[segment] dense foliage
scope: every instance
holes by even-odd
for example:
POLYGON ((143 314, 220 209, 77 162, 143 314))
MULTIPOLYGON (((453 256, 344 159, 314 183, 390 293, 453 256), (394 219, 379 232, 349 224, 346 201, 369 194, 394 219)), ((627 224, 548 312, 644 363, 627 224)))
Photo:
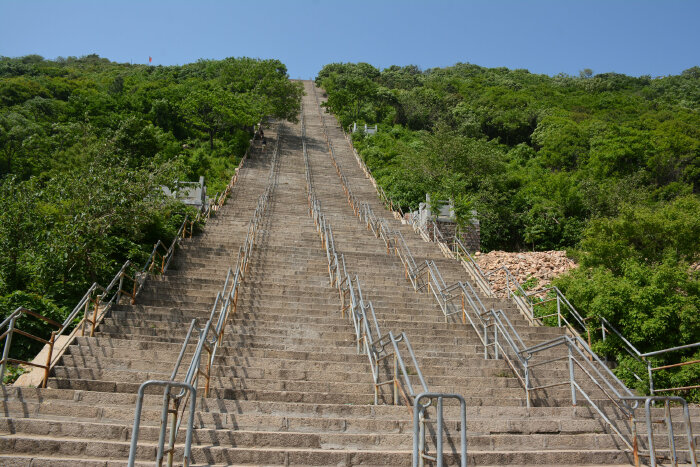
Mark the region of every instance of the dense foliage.
POLYGON ((37 56, 14 58, 0 57, 0 309, 4 317, 19 304, 61 319, 94 280, 106 285, 127 257, 142 265, 156 240, 172 238, 185 213, 184 205, 165 198, 160 186, 172 186, 175 180, 196 180, 204 174, 210 196, 225 186, 248 145, 255 124, 267 116, 294 120, 300 108, 301 86, 289 81, 285 66, 278 61, 245 58, 203 61, 182 66, 158 67, 114 63, 95 55, 49 61, 37 56))
MULTIPOLYGON (((328 92, 328 106, 346 127, 354 122, 380 125, 377 135, 354 134, 354 143, 382 187, 406 209, 415 209, 428 192, 440 199, 454 199, 459 222, 466 222, 475 208, 480 220, 482 249, 568 249, 581 261, 581 267, 556 282, 585 315, 606 317, 643 352, 700 341, 700 292, 698 271, 690 266, 700 259, 700 67, 691 68, 678 76, 636 78, 614 73, 597 74, 587 70, 578 77, 535 75, 526 70, 490 69, 468 64, 422 71, 414 66, 377 69, 367 64, 335 64, 324 66, 316 82, 328 92)), ((669 384, 698 382, 698 370, 684 370, 659 377, 669 384)), ((598 349, 623 363, 624 353, 612 338, 598 349)), ((677 353, 657 360, 663 362, 691 358, 690 354, 677 353)))

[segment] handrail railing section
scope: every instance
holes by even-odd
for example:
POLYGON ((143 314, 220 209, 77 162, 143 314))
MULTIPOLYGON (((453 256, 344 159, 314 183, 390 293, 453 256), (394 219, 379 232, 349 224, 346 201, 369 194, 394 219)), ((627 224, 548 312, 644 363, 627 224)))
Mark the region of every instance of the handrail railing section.
POLYGON ((140 275, 133 267, 131 261, 126 261, 106 288, 95 282, 86 292, 78 303, 61 324, 23 307, 16 308, 0 325, 0 329, 5 329, 0 339, 4 338, 3 355, 0 361, 0 384, 3 384, 7 363, 32 366, 44 369, 44 375, 40 386, 46 387, 49 374, 52 367, 58 359, 54 353, 56 340, 69 331, 68 342, 63 346, 64 350, 71 341, 79 335, 84 337, 89 324, 89 336, 93 337, 97 325, 114 304, 119 302, 123 295, 129 296, 132 302, 143 286, 146 279, 145 275, 140 275), (48 348, 46 364, 42 365, 33 362, 10 358, 10 353, 14 333, 44 344, 48 348), (45 322, 57 328, 48 340, 31 334, 16 327, 16 321, 22 315, 29 315, 45 322), (131 281, 133 286, 126 289, 125 280, 131 281))
POLYGON ((227 324, 236 313, 240 285, 246 276, 256 237, 276 184, 276 177, 279 164, 279 136, 271 160, 267 187, 264 193, 259 197, 257 206, 249 223, 246 238, 239 250, 236 266, 228 269, 222 290, 217 293, 208 319, 202 327, 196 318, 192 320, 169 380, 150 380, 143 383, 139 388, 133 426, 128 465, 132 467, 136 460, 140 422, 144 396, 147 388, 151 386, 159 386, 164 388, 159 437, 156 464, 161 466, 164 460, 169 467, 173 465, 176 440, 188 404, 189 410, 182 463, 186 467, 191 463, 191 443, 200 377, 205 379, 204 398, 209 396, 212 371, 217 351, 222 342, 227 324), (195 349, 184 377, 182 381, 176 381, 187 347, 195 344, 195 349), (201 369, 203 356, 205 360, 205 368, 201 369), (164 446, 166 435, 168 436, 168 446, 164 446), (173 388, 180 388, 180 392, 174 393, 173 388), (193 343, 193 335, 197 335, 197 341, 193 343))
MULTIPOLYGON (((343 255, 337 252, 331 226, 323 214, 320 203, 315 194, 306 143, 306 127, 302 108, 302 144, 310 215, 313 219, 320 237, 328 262, 329 284, 337 289, 341 303, 341 314, 344 319, 347 314, 353 325, 358 354, 365 354, 368 358, 373 379, 375 406, 379 403, 380 386, 392 385, 392 403, 397 406, 401 399, 408 408, 413 417, 417 417, 414 421, 414 465, 423 465, 426 459, 435 461, 441 466, 443 462, 443 399, 457 399, 460 404, 461 449, 460 465, 466 467, 467 452, 466 435, 466 406, 463 397, 457 394, 430 393, 407 335, 403 331, 396 334, 392 331, 382 334, 371 301, 365 301, 359 277, 348 275, 343 255), (426 438, 429 431, 425 426, 433 422, 437 428, 434 454, 429 454, 426 438), (415 390, 407 362, 411 365, 420 386, 420 392, 415 390), (382 381, 380 375, 380 366, 389 372, 389 379, 382 381), (436 410, 435 420, 428 414, 431 407, 436 410), (433 404, 433 400, 438 400, 437 404, 433 404)), ((359 204, 355 199, 351 206, 355 212, 359 215, 359 204)))
POLYGON ((186 215, 169 247, 160 240, 156 242, 146 262, 140 271, 127 259, 108 286, 104 288, 96 282, 92 284, 82 298, 63 322, 59 324, 35 312, 22 307, 17 308, 0 323, 0 330, 5 329, 0 336, 0 340, 5 339, 2 360, 0 360, 0 385, 4 384, 4 377, 8 364, 27 365, 45 369, 41 386, 46 387, 49 374, 59 355, 54 355, 54 347, 57 339, 71 329, 68 342, 63 346, 64 350, 80 332, 80 336, 85 336, 86 326, 90 326, 89 337, 94 336, 96 327, 115 303, 119 303, 122 296, 128 296, 132 305, 142 289, 149 274, 163 274, 167 271, 176 249, 184 239, 192 237, 196 225, 200 222, 205 222, 223 206, 237 184, 239 171, 247 160, 252 143, 252 139, 248 148, 225 190, 215 196, 215 200, 200 208, 193 219, 186 215), (47 361, 44 366, 33 362, 10 358, 13 334, 19 334, 48 346, 47 361), (17 320, 21 315, 29 315, 55 326, 57 330, 47 340, 16 328, 17 320), (82 318, 76 322, 82 311, 82 318))
MULTIPOLYGON (((367 203, 358 203, 335 157, 333 147, 329 140, 329 152, 350 204, 357 217, 386 244, 388 253, 392 252, 401 259, 407 276, 416 292, 426 289, 433 294, 447 320, 449 316, 460 313, 464 324, 468 321, 483 343, 485 358, 504 358, 525 390, 527 407, 531 406, 533 393, 554 387, 566 385, 570 387, 572 404, 576 406, 579 393, 634 454, 638 466, 640 453, 634 414, 640 400, 649 400, 635 395, 629 390, 581 337, 578 332, 528 347, 502 310, 486 309, 473 286, 466 281, 447 286, 433 260, 417 264, 400 232, 390 230, 387 221, 377 217, 367 203), (567 380, 553 383, 537 384, 533 374, 533 368, 548 365, 551 370, 551 365, 565 360, 569 371, 567 380), (631 438, 605 413, 603 405, 593 398, 601 395, 629 419, 635 430, 631 438), (599 391, 596 395, 582 385, 582 379, 587 381, 599 391), (557 357, 551 358, 547 351, 556 348, 565 348, 557 357), (536 362, 530 360, 540 356, 545 359, 536 362), (459 298, 460 306, 455 303, 459 298)), ((568 308, 577 324, 585 325, 585 321, 557 288, 550 288, 557 293, 557 318, 567 329, 576 330, 562 311, 563 305, 568 308)), ((488 281, 488 275, 481 270, 458 239, 456 239, 456 255, 464 263, 462 256, 466 253, 478 288, 483 292, 488 281)), ((514 289, 512 297, 526 299, 539 292, 526 292, 513 276, 506 270, 508 280, 514 289)), ((428 232, 413 224, 414 229, 427 241, 431 241, 428 232)), ((435 225, 433 232, 433 241, 443 243, 444 239, 435 225)), ((686 433, 689 440, 693 440, 691 423, 686 423, 686 433)), ((695 461, 695 444, 689 444, 690 458, 695 461)), ((650 444, 646 455, 654 455, 654 445, 650 444)), ((515 300, 519 307, 530 302, 515 300)), ((545 377, 552 372, 544 370, 545 377)), ((649 436, 649 443, 653 443, 653 437, 649 436)), ((535 320, 533 312, 531 322, 535 320)))

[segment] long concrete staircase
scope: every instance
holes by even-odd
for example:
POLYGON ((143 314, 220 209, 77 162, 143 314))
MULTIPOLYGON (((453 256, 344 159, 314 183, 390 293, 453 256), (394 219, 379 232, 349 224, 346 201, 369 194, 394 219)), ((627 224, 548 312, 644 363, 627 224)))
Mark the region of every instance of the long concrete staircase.
MULTIPOLYGON (((237 307, 216 356, 209 397, 198 396, 192 451, 194 465, 410 465, 414 426, 411 413, 405 405, 392 405, 388 390, 380 395, 380 405, 374 405, 374 389, 367 356, 357 354, 353 324, 341 316, 338 292, 329 285, 328 263, 307 204, 301 125, 274 121, 267 130, 268 146, 253 150, 227 205, 207 223, 204 233, 185 242, 165 276, 151 278, 134 305, 118 305, 92 338, 78 338, 53 370, 47 389, 4 386, 0 425, 0 464, 11 466, 104 466, 127 464, 137 390, 144 380, 169 378, 191 318, 206 319, 229 266, 234 264, 259 196, 266 189, 272 149, 279 139, 279 163, 269 204, 259 231, 237 307)), ((468 465, 630 465, 631 453, 588 406, 572 406, 569 387, 552 387, 528 409, 521 385, 504 360, 486 359, 479 336, 456 319, 446 320, 430 294, 414 292, 399 259, 354 216, 331 159, 323 132, 324 120, 337 159, 354 193, 387 218, 391 218, 359 166, 334 119, 318 107, 311 82, 305 82, 304 114, 308 152, 315 189, 334 231, 336 248, 343 253, 348 271, 358 276, 383 329, 406 332, 431 391, 460 393, 467 402, 468 465)), ((136 464, 151 465, 156 454, 163 396, 156 391, 145 395, 136 464)), ((416 260, 433 259, 448 283, 467 279, 463 268, 398 221, 391 221, 403 234, 416 260)), ((528 345, 561 335, 559 328, 530 327, 509 302, 481 297, 486 306, 503 309, 528 345)), ((457 462, 459 424, 457 407, 446 407, 447 462, 457 462)), ((550 379, 565 377, 566 366, 551 369, 550 379)), ((175 456, 176 464, 182 453, 181 444, 175 456)))

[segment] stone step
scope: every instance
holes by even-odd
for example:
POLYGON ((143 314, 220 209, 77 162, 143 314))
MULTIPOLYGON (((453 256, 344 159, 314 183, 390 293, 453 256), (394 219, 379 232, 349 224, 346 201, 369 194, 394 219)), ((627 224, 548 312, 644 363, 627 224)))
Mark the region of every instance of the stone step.
MULTIPOLYGON (((376 434, 361 433, 265 431, 236 430, 235 434, 228 430, 200 428, 193 432, 193 445, 237 446, 244 445, 325 449, 335 449, 353 447, 371 450, 392 449, 412 449, 411 434, 389 433, 376 434)), ((518 448, 525 451, 549 449, 570 449, 585 445, 596 446, 601 449, 616 449, 621 441, 610 434, 551 432, 542 431, 543 435, 536 432, 482 435, 468 427, 469 449, 484 451, 518 448)), ((24 419, 12 418, 0 418, 0 433, 21 437, 32 436, 69 438, 87 438, 95 440, 130 440, 132 431, 130 426, 117 424, 24 419)), ((139 430, 139 441, 157 441, 159 431, 158 427, 145 425, 139 430)), ((657 449, 668 449, 668 439, 659 439, 657 449)), ((177 443, 184 442, 184 429, 178 433, 177 443)), ((683 445, 683 437, 676 437, 675 443, 679 447, 683 445)))
MULTIPOLYGON (((262 414, 284 416, 335 418, 367 418, 397 420, 406 420, 406 410, 405 406, 382 405, 324 404, 312 403, 230 400, 198 397, 198 407, 201 412, 222 413, 262 414)), ((487 426, 482 423, 494 420, 504 420, 515 427, 516 422, 529 433, 538 428, 527 428, 527 424, 538 425, 543 421, 548 423, 554 418, 565 419, 575 422, 580 419, 594 419, 595 415, 590 408, 582 407, 515 407, 479 406, 469 405, 467 409, 468 420, 479 420, 484 428, 476 429, 476 425, 470 424, 470 430, 488 432, 487 426)), ((35 404, 35 409, 40 402, 102 408, 126 406, 126 411, 134 407, 136 400, 136 393, 111 393, 65 389, 22 388, 10 387, 5 389, 5 399, 10 402, 14 401, 24 404, 35 404)), ((155 410, 161 406, 163 397, 156 392, 148 392, 144 398, 144 407, 155 410)), ((447 405, 445 408, 446 420, 458 420, 458 407, 447 405)), ((651 416, 658 417, 663 416, 663 408, 654 408, 651 416)), ((17 405, 23 415, 28 415, 30 406, 17 405)), ((679 423, 680 415, 679 409, 673 408, 675 423, 679 423)), ((700 414, 700 408, 692 408, 690 414, 694 418, 700 414)), ((567 421, 564 431, 571 432, 572 425, 567 421)), ((582 432, 582 428, 579 424, 578 432, 582 432)), ((56 414, 60 415, 69 411, 56 414)))
MULTIPOLYGON (((408 465, 411 460, 411 450, 368 450, 259 447, 255 448, 194 445, 192 449, 192 462, 197 463, 203 462, 209 465, 275 464, 280 465, 355 465, 360 464, 383 465, 408 465)), ((597 449, 585 451, 573 449, 552 449, 527 451, 507 450, 481 451, 474 450, 469 453, 468 463, 472 465, 523 465, 533 463, 556 465, 581 465, 593 463, 625 463, 630 461, 631 454, 614 449, 597 449)), ((42 456, 89 455, 98 452, 102 454, 100 458, 115 459, 123 459, 128 453, 129 444, 125 442, 99 442, 88 439, 79 439, 56 440, 46 437, 35 436, 24 438, 8 437, 0 441, 2 450, 16 450, 16 442, 33 456, 42 456)), ((144 443, 139 445, 138 456, 140 460, 152 460, 155 456, 156 443, 144 443)), ((175 458, 181 460, 182 450, 177 448, 175 458)), ((456 461, 451 453, 446 460, 451 464, 456 461)), ((48 465, 57 465, 51 461, 48 465)))
MULTIPOLYGON (((310 335, 320 338, 338 338, 347 337, 348 333, 355 334, 351 323, 339 316, 327 324, 318 320, 298 319, 288 324, 284 322, 280 323, 279 317, 273 313, 260 320, 261 311, 255 314, 258 319, 250 317, 244 317, 242 312, 233 316, 233 328, 225 335, 264 335, 271 336, 310 335), (309 331, 309 324, 314 324, 314 329, 309 331)), ((450 323, 439 322, 431 323, 384 319, 378 318, 378 323, 381 329, 403 329, 411 339, 416 339, 420 336, 435 337, 447 339, 467 339, 468 343, 477 344, 481 342, 475 332, 469 327, 465 326, 461 328, 456 327, 450 323)), ((99 329, 102 332, 126 332, 130 329, 144 329, 135 333, 141 334, 154 334, 173 333, 184 337, 183 323, 175 323, 164 318, 160 319, 107 318, 99 329)), ((539 337, 537 333, 529 333, 521 336, 526 339, 539 337)))
MULTIPOLYGON (((318 351, 282 350, 260 348, 256 349, 232 349, 223 347, 218 349, 215 363, 227 365, 229 361, 247 363, 259 359, 287 361, 301 361, 303 366, 308 361, 310 366, 338 364, 345 365, 355 364, 364 365, 368 364, 366 355, 359 355, 353 352, 343 353, 335 351, 331 354, 318 351)), ((70 355, 79 358, 117 358, 121 360, 127 360, 132 358, 150 362, 174 362, 180 349, 172 349, 164 350, 151 348, 143 350, 138 349, 132 346, 118 346, 97 348, 86 346, 71 346, 68 351, 70 355)), ((492 359, 486 360, 481 357, 468 357, 458 356, 450 359, 447 355, 433 357, 422 356, 420 360, 422 366, 434 368, 440 373, 447 371, 494 371, 496 377, 510 376, 510 371, 504 361, 492 359)), ((195 346, 191 346, 185 354, 185 359, 190 358, 195 346)), ((427 375, 432 374, 429 370, 423 372, 427 375)))
MULTIPOLYGON (((295 372, 306 375, 292 378, 293 379, 314 379, 305 374, 308 372, 318 372, 322 375, 333 375, 344 372, 369 374, 369 363, 339 363, 323 361, 302 361, 273 358, 249 357, 227 357, 217 356, 214 361, 216 371, 222 366, 236 374, 254 377, 258 374, 271 374, 275 372, 295 372)), ((148 370, 154 368, 171 368, 173 355, 164 356, 160 354, 154 356, 147 352, 135 352, 125 353, 122 358, 99 357, 80 355, 78 351, 72 351, 71 354, 64 355, 58 365, 75 367, 131 370, 148 370)), ((463 366, 469 368, 468 372, 463 368, 456 370, 454 365, 426 365, 422 368, 422 373, 426 378, 459 375, 471 377, 482 377, 508 379, 513 377, 509 371, 505 371, 501 363, 494 360, 486 360, 497 364, 489 367, 482 364, 483 359, 473 357, 463 366)), ((551 377, 557 376, 562 377, 568 376, 567 369, 555 370, 547 375, 551 377)), ((191 354, 185 354, 185 361, 189 361, 191 354)), ((498 385, 504 383, 494 383, 498 385)))
MULTIPOLYGON (((211 370, 212 380, 217 387, 227 387, 253 389, 258 388, 281 390, 300 390, 299 387, 306 386, 316 389, 327 387, 329 381, 343 381, 347 383, 338 383, 346 392, 364 390, 372 381, 369 366, 351 371, 312 369, 282 369, 271 366, 262 367, 242 366, 224 366, 218 363, 211 370)), ((94 379, 127 382, 137 382, 153 379, 163 380, 168 378, 171 368, 166 365, 158 365, 154 362, 146 362, 142 365, 107 365, 102 360, 94 366, 66 366, 70 359, 64 359, 63 365, 55 366, 53 376, 59 378, 94 379)), ((473 372, 458 374, 445 374, 448 368, 443 366, 442 371, 424 374, 431 386, 458 387, 471 395, 482 394, 487 386, 489 390, 509 388, 521 390, 522 386, 516 377, 505 372, 489 371, 484 375, 480 375, 478 369, 473 372)), ((566 372, 563 368, 559 375, 547 374, 545 378, 538 379, 537 384, 552 384, 565 380, 566 372)), ((379 372, 382 380, 390 379, 392 373, 390 367, 379 372)), ((409 376, 414 385, 420 384, 416 376, 409 376)))

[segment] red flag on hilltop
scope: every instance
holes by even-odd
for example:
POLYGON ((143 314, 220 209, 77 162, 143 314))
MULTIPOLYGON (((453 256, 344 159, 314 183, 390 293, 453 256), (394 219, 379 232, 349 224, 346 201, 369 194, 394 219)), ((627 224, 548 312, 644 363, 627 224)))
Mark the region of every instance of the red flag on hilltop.
POLYGON ((153 62, 152 61, 152 57, 150 55, 149 57, 149 63, 153 62))

